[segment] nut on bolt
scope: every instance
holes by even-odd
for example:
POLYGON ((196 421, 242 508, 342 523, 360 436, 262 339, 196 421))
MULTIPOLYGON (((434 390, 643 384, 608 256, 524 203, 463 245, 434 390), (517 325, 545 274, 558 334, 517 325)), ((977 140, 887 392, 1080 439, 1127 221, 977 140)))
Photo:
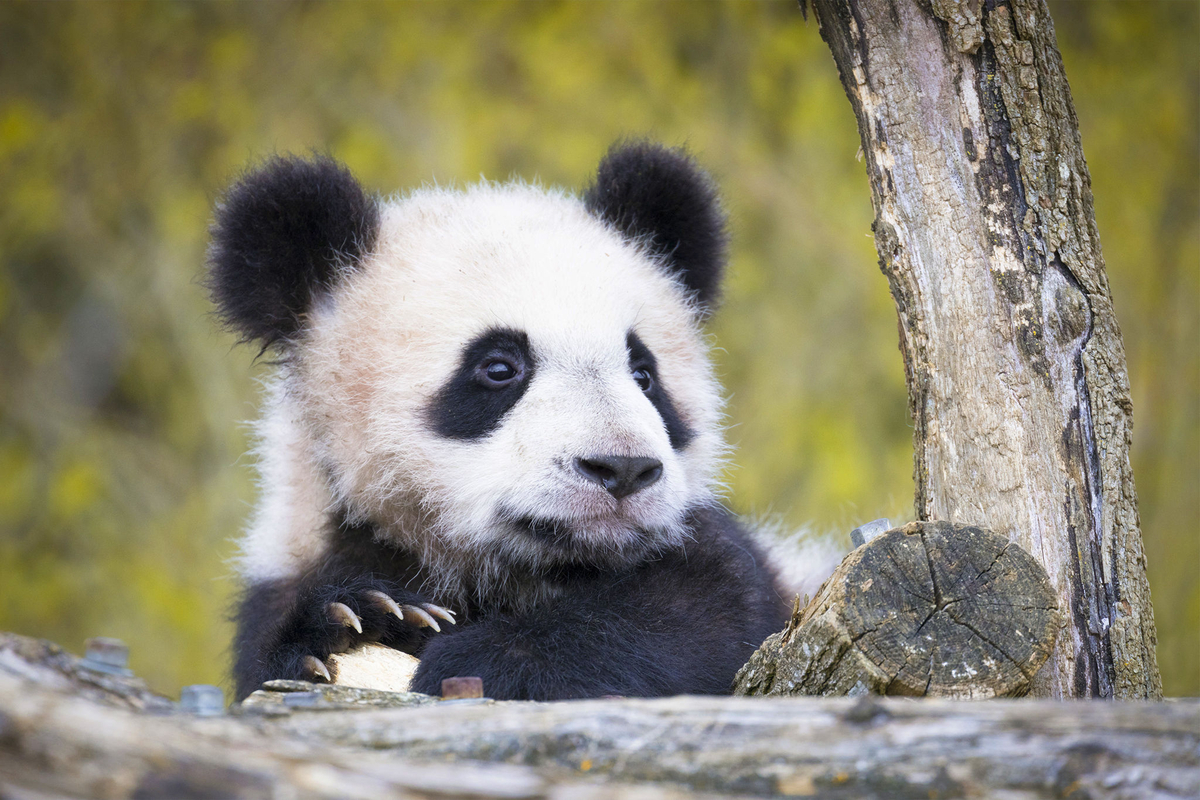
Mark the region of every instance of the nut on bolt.
POLYGON ((874 520, 856 528, 850 534, 853 548, 857 548, 877 537, 891 528, 892 526, 888 518, 884 518, 874 520))
POLYGON ((182 687, 180 698, 180 707, 184 712, 202 716, 215 716, 224 713, 224 691, 215 685, 198 684, 182 687))
POLYGON ((443 700, 479 699, 483 697, 483 683, 481 677, 453 677, 442 680, 441 691, 443 700))
POLYGON ((82 666, 94 671, 110 674, 125 676, 134 675, 127 667, 129 655, 128 646, 120 639, 105 637, 94 637, 86 640, 84 658, 79 662, 82 666))

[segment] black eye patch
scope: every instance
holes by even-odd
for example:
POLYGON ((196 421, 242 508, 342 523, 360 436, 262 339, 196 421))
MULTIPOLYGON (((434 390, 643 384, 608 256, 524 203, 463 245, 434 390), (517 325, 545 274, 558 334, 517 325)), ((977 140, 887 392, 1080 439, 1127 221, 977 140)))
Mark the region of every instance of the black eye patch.
POLYGON ((672 448, 678 450, 685 448, 695 436, 695 432, 682 420, 669 394, 658 375, 656 359, 653 354, 636 334, 630 330, 626 341, 631 378, 637 380, 633 375, 641 370, 649 374, 650 381, 638 380, 638 384, 663 420, 672 448))
POLYGON ((427 415, 435 431, 446 438, 472 440, 484 438, 498 428, 504 416, 521 399, 533 376, 535 363, 526 332, 507 329, 490 329, 472 340, 464 350, 457 370, 434 397, 427 409, 427 415))

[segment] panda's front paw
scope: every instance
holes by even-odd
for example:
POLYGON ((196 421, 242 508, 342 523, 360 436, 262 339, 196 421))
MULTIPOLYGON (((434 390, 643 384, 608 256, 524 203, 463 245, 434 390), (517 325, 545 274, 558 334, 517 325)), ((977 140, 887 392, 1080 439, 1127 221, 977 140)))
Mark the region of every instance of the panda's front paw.
MULTIPOLYGON (((361 612, 364 608, 364 601, 367 614, 380 614, 394 616, 397 620, 421 627, 430 627, 436 632, 441 632, 438 618, 455 625, 454 612, 431 603, 409 604, 401 605, 386 592, 375 589, 368 589, 360 595, 358 605, 361 612)), ((364 635, 363 618, 347 602, 333 601, 327 604, 325 608, 329 621, 334 624, 353 629, 360 636, 364 635)))
POLYGON ((285 650, 291 650, 284 657, 284 677, 297 677, 312 681, 334 682, 337 676, 328 660, 331 655, 348 651, 364 643, 376 642, 411 653, 417 652, 432 632, 441 632, 443 623, 455 624, 454 614, 450 609, 425 601, 418 596, 380 581, 362 580, 349 583, 324 585, 311 589, 303 599, 290 636, 285 636, 285 650))

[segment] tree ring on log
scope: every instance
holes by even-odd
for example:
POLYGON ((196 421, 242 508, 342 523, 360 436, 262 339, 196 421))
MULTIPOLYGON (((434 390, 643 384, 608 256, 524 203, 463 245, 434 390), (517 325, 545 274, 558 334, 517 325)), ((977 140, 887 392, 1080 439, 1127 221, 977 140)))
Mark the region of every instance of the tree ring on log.
POLYGON ((1033 677, 1048 658, 1061 622, 1056 595, 1043 568, 1020 546, 979 527, 928 520, 893 529, 851 552, 806 607, 797 609, 785 630, 768 638, 734 680, 736 695, 856 695, 865 693, 973 698, 1022 696, 1029 691, 1033 677))

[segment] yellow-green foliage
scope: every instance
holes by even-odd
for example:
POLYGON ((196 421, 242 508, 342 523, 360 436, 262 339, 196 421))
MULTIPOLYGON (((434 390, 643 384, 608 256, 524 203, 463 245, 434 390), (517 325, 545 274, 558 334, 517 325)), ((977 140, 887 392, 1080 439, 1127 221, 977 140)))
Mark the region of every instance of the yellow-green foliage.
MULTIPOLYGON (((222 613, 234 588, 225 561, 254 496, 245 421, 254 418, 255 379, 269 369, 214 326, 198 283, 211 201, 246 162, 272 152, 327 150, 348 163, 373 191, 519 175, 578 187, 612 139, 634 133, 688 145, 721 181, 732 216, 736 242, 724 309, 713 325, 739 466, 728 473, 729 498, 736 509, 841 532, 866 519, 911 515, 911 435, 892 304, 869 237, 871 211, 853 118, 815 24, 803 22, 793 0, 773 2, 247 3, 2 3, 0 14, 0 628, 53 639, 77 650, 89 635, 117 635, 132 644, 134 667, 168 693, 184 683, 222 681, 229 630, 222 613)), ((1129 357, 1137 417, 1135 460, 1166 688, 1173 693, 1200 693, 1200 520, 1197 507, 1200 462, 1197 201, 1197 7, 1191 3, 1075 3, 1053 5, 1094 181, 1098 220, 1129 357)))

